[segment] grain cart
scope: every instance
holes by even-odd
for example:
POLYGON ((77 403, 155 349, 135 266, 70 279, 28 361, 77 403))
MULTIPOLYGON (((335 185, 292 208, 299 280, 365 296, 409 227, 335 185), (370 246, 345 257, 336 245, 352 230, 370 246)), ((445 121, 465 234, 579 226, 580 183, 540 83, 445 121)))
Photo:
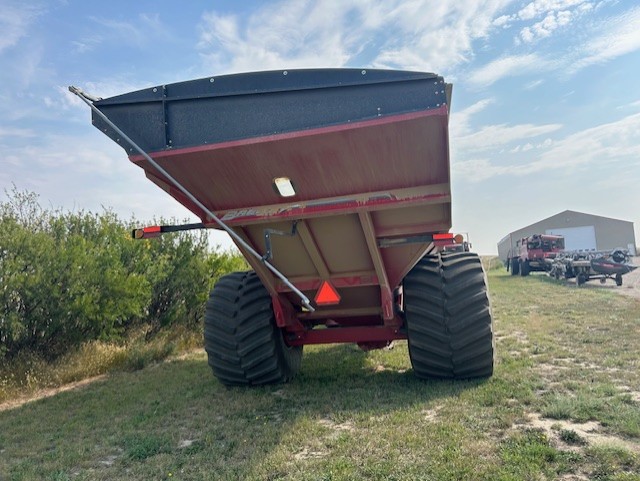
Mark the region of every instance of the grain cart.
POLYGON ((254 270, 224 275, 212 290, 205 313, 205 348, 215 376, 226 385, 256 385, 288 381, 299 371, 304 344, 355 343, 365 349, 382 348, 395 340, 407 339, 412 367, 419 378, 466 378, 492 375, 494 354, 492 319, 484 272, 478 256, 468 252, 442 253, 439 247, 452 242, 448 131, 451 85, 433 73, 352 69, 312 69, 260 72, 226 75, 152 87, 102 100, 70 87, 92 110, 94 126, 120 145, 150 180, 198 216, 203 223, 183 226, 159 226, 137 230, 134 236, 143 238, 178 229, 213 228, 226 230, 254 270))

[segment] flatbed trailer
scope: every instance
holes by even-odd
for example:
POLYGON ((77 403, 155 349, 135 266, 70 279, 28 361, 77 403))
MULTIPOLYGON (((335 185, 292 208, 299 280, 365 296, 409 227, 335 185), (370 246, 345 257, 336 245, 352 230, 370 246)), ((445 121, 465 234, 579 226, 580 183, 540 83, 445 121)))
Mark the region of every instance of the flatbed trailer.
POLYGON ((616 249, 612 251, 566 251, 559 254, 556 258, 549 260, 548 269, 549 275, 558 279, 563 278, 567 279, 575 278, 578 287, 591 280, 598 280, 603 284, 609 279, 613 280, 617 286, 622 286, 623 282, 622 276, 638 268, 632 264, 629 253, 622 249, 616 249))
MULTIPOLYGON (((118 144, 151 181, 201 218, 200 227, 226 230, 254 270, 225 275, 212 290, 205 317, 205 346, 213 372, 225 385, 278 383, 291 379, 299 369, 304 344, 356 343, 365 349, 385 347, 394 340, 407 339, 414 372, 420 378, 463 378, 489 376, 493 373, 494 343, 491 311, 484 272, 478 255, 467 252, 440 252, 451 240, 451 204, 448 126, 452 86, 433 73, 359 69, 277 70, 226 75, 152 87, 106 99, 93 98, 75 87, 69 88, 92 108, 94 126, 118 144)), ((160 234, 162 229, 139 230, 136 236, 142 238, 160 234)))

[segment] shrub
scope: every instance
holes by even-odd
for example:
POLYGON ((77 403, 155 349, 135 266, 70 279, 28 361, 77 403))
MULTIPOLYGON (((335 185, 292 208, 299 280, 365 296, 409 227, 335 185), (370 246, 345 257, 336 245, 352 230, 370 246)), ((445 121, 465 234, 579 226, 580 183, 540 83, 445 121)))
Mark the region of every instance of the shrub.
POLYGON ((206 233, 176 233, 152 240, 132 240, 129 233, 135 219, 125 224, 112 212, 106 211, 99 215, 83 211, 73 213, 42 209, 35 194, 14 190, 7 193, 8 201, 0 203, 0 357, 13 355, 24 349, 36 350, 50 359, 58 356, 71 347, 90 340, 118 340, 127 329, 140 324, 151 324, 155 333, 163 327, 180 324, 197 325, 203 316, 203 305, 212 283, 228 270, 245 268, 244 260, 238 255, 231 253, 216 253, 209 248, 206 233))

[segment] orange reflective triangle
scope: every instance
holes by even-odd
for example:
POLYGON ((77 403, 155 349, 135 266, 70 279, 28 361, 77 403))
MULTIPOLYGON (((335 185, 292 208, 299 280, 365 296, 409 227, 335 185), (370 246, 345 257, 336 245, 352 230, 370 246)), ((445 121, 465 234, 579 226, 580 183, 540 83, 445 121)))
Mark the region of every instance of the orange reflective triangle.
POLYGON ((328 305, 339 304, 341 297, 335 289, 328 281, 324 281, 317 293, 315 297, 315 301, 317 305, 328 305))

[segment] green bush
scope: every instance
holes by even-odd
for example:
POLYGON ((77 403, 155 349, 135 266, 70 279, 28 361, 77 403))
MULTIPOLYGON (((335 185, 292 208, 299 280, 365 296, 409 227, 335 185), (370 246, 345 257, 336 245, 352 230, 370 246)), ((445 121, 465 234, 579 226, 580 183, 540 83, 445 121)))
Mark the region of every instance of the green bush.
POLYGON ((238 254, 214 252, 210 249, 205 232, 170 234, 154 240, 133 240, 130 236, 130 228, 138 223, 133 219, 127 223, 123 222, 112 212, 106 211, 100 215, 83 211, 70 213, 59 210, 45 210, 39 205, 37 195, 17 191, 14 187, 6 202, 0 202, 0 357, 12 356, 24 349, 36 351, 51 359, 88 340, 118 340, 128 328, 143 324, 152 325, 152 334, 164 327, 180 324, 196 325, 201 321, 207 293, 216 279, 228 271, 246 268, 244 261, 238 254))
POLYGON ((144 249, 138 254, 139 258, 146 267, 145 276, 151 282, 152 296, 146 312, 148 320, 154 327, 154 331, 177 323, 198 324, 204 316, 204 306, 210 289, 220 276, 231 271, 247 269, 247 265, 241 256, 223 252, 223 253, 212 254, 209 250, 206 231, 174 233, 143 243, 144 249))

